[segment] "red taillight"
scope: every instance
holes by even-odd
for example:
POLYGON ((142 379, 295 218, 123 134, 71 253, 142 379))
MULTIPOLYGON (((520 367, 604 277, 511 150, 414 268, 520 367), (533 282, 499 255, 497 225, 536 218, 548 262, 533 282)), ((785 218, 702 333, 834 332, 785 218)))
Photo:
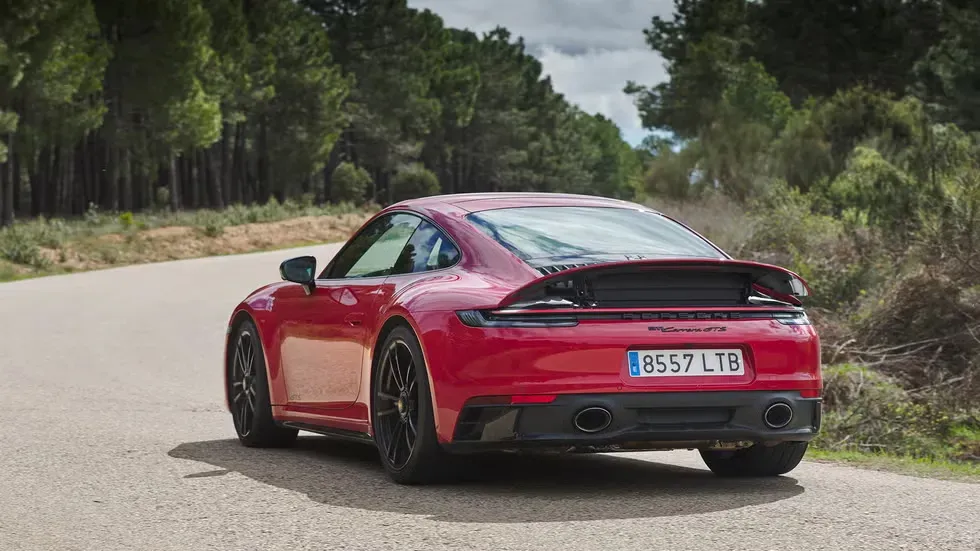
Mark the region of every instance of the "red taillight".
POLYGON ((822 393, 818 388, 814 390, 800 390, 800 394, 802 398, 820 398, 822 393))
POLYGON ((515 396, 511 396, 510 404, 545 404, 550 403, 556 400, 557 395, 519 395, 515 396))

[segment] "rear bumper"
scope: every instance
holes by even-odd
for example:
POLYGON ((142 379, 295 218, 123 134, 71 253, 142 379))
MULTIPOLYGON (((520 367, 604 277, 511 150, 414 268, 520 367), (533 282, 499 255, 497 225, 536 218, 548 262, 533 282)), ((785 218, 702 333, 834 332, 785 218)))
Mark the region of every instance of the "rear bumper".
POLYGON ((802 398, 799 392, 781 391, 734 391, 730 392, 701 392, 566 394, 547 404, 509 405, 467 405, 460 413, 451 442, 442 445, 451 452, 467 452, 534 448, 629 449, 650 449, 676 447, 712 447, 721 442, 759 442, 810 441, 820 429, 821 403, 820 398, 802 398), (589 407, 603 407, 611 413, 611 424, 600 432, 588 433, 577 429, 573 421, 577 413, 589 407), (772 404, 781 402, 791 406, 793 413, 790 423, 779 429, 770 428, 764 421, 764 413, 772 404))

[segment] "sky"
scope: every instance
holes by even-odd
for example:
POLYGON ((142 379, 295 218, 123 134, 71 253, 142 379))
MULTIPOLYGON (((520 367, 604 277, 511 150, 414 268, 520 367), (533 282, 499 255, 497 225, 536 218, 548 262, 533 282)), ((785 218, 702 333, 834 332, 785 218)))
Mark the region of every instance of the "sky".
POLYGON ((408 0, 411 7, 430 10, 441 16, 447 26, 469 29, 479 33, 489 31, 498 25, 508 28, 514 37, 523 36, 529 53, 539 59, 558 92, 587 112, 603 114, 618 124, 626 140, 636 146, 649 132, 641 128, 637 112, 630 97, 621 92, 628 81, 632 80, 645 85, 657 84, 666 78, 662 58, 646 45, 642 30, 648 27, 653 15, 670 16, 673 5, 672 0, 408 0))

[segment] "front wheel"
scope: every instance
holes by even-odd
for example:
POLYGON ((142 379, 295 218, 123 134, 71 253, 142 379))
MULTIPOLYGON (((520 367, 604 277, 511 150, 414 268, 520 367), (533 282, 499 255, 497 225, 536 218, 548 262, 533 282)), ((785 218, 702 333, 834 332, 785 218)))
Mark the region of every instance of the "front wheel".
POLYGON ((277 426, 272 415, 269 389, 261 342, 255 325, 250 321, 245 321, 237 328, 228 362, 226 381, 235 430, 241 443, 249 447, 283 447, 291 445, 297 438, 298 431, 277 426))
POLYGON ((766 477, 782 475, 791 471, 800 463, 808 447, 808 442, 786 442, 771 446, 757 444, 749 448, 732 451, 706 450, 699 451, 703 460, 710 470, 717 475, 727 477, 766 477))
POLYGON ((452 459, 438 444, 427 372, 420 345, 412 331, 405 327, 397 327, 388 334, 381 347, 374 369, 372 409, 372 427, 381 460, 390 478, 400 484, 421 484, 433 482, 447 474, 452 459))

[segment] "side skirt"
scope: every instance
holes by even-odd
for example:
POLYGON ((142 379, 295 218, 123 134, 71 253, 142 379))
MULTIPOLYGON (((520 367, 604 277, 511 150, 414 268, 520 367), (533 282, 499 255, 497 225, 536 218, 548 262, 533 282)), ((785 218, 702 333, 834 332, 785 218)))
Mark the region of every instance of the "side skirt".
POLYGON ((284 427, 301 430, 339 439, 367 444, 374 446, 375 442, 371 435, 366 433, 299 422, 286 421, 279 424, 284 427))

